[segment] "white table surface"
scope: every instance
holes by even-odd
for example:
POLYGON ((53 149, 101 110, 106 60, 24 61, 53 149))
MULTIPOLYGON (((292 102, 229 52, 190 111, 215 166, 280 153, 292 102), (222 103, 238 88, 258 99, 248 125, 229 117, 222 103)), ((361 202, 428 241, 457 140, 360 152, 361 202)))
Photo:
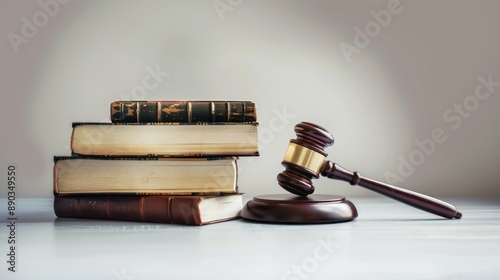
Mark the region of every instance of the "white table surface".
POLYGON ((253 223, 242 219, 205 226, 188 226, 97 220, 57 219, 53 213, 51 199, 17 199, 16 244, 16 273, 8 271, 7 256, 8 252, 7 199, 0 199, 2 226, 0 230, 0 279, 105 279, 110 280, 169 279, 431 279, 452 280, 475 279, 500 279, 500 198, 494 199, 444 199, 464 212, 462 220, 446 220, 383 197, 365 198, 349 198, 357 207, 360 216, 353 221, 344 223, 313 225, 290 225, 253 223))

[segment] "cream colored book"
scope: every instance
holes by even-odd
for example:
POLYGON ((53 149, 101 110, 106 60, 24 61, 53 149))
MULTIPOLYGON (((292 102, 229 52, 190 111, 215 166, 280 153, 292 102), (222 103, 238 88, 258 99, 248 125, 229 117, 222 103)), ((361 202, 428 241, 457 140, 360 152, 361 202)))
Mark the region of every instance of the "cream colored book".
POLYGON ((133 158, 92 158, 70 157, 54 157, 54 193, 59 195, 72 194, 125 194, 148 195, 206 194, 229 193, 237 193, 237 157, 217 158, 159 158, 155 157, 133 158))
POLYGON ((73 123, 73 130, 71 140, 71 147, 73 155, 110 156, 142 156, 151 155, 169 157, 208 156, 258 156, 258 123, 187 124, 171 123, 135 124, 89 123, 73 123))

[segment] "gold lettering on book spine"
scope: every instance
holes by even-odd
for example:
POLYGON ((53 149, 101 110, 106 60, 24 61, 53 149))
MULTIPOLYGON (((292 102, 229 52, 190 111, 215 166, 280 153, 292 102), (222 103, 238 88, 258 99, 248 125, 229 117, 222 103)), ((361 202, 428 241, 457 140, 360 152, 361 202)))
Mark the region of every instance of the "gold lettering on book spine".
POLYGON ((122 112, 121 105, 122 107, 121 102, 113 102, 111 105, 111 110, 110 114, 111 114, 112 121, 122 121, 123 116, 122 115, 121 110, 122 112), (119 118, 116 117, 118 116, 119 118))

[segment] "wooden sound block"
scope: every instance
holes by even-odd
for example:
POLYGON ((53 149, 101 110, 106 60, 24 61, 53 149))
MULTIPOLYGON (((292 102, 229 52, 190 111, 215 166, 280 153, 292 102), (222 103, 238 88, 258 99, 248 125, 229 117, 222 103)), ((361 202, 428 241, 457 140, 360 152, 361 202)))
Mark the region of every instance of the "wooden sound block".
POLYGON ((266 195, 256 196, 245 205, 242 210, 240 216, 245 219, 262 222, 275 223, 288 223, 299 224, 344 222, 352 220, 358 216, 357 211, 353 203, 341 196, 331 195, 323 195, 317 194, 304 197, 288 194, 272 194, 266 195))

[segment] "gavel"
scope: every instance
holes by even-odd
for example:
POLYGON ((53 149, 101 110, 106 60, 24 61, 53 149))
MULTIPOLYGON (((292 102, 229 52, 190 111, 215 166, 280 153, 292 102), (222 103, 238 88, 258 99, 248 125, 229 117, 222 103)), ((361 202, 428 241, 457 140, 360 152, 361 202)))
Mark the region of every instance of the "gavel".
POLYGON ((330 133, 322 127, 312 123, 306 122, 301 122, 294 127, 297 139, 291 139, 283 160, 282 164, 286 169, 276 177, 280 186, 289 192, 302 197, 305 197, 313 193, 315 189, 312 183, 311 179, 320 177, 320 175, 330 178, 349 182, 352 186, 357 185, 378 193, 419 209, 425 211, 450 219, 461 219, 462 213, 452 205, 432 197, 398 187, 361 176, 358 172, 352 172, 326 159, 328 155, 325 151, 326 147, 330 146, 334 143, 334 139, 330 133))

